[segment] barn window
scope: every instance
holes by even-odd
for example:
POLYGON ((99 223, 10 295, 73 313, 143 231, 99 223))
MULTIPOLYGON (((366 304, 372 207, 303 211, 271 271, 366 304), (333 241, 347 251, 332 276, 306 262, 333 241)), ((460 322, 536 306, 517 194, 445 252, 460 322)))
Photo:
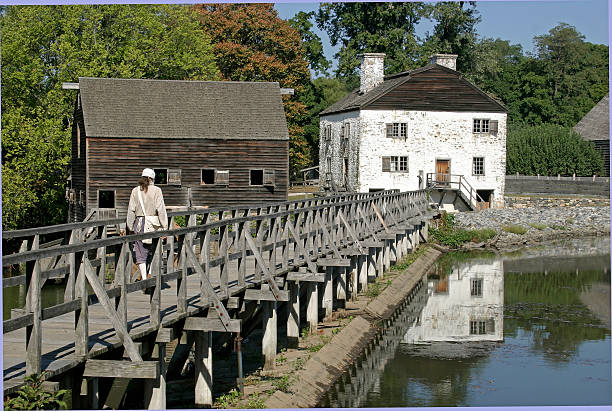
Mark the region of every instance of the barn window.
POLYGON ((407 139, 407 123, 387 123, 386 126, 386 138, 396 138, 407 139))
POLYGON ((264 185, 264 170, 260 169, 251 169, 250 172, 250 185, 253 186, 260 186, 264 185))
POLYGON ((155 175, 154 184, 157 185, 164 185, 168 184, 168 169, 163 168, 165 169, 154 169, 155 175))
POLYGON ((215 169, 202 169, 201 172, 201 184, 206 185, 211 185, 215 184, 215 169))
POLYGON ((382 172, 408 172, 408 156, 392 156, 388 157, 382 157, 382 172))
POLYGON ((473 133, 489 133, 490 131, 490 120, 488 119, 474 119, 473 122, 473 133))
POLYGON ((482 176, 485 174, 484 169, 484 157, 473 157, 473 175, 476 176, 482 176))
POLYGON ((482 294, 483 283, 483 279, 479 278, 480 279, 471 279, 470 286, 470 291, 471 289, 470 295, 476 297, 482 297, 483 293, 482 294))
POLYGON ((216 170, 215 175, 215 184, 218 185, 229 185, 229 170, 216 170))
POLYGON ((113 190, 98 190, 98 208, 115 208, 115 191, 113 190))
POLYGON ((275 182, 275 170, 271 169, 264 169, 263 174, 263 185, 268 186, 274 186, 275 182))
POLYGON ((167 184, 169 185, 173 185, 180 186, 181 184, 181 169, 168 169, 167 176, 167 184))

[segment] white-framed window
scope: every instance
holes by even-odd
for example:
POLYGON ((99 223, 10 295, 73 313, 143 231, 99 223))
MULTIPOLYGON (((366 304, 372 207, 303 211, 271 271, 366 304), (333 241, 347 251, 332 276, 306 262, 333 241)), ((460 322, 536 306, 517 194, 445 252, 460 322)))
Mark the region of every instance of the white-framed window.
POLYGON ((219 170, 212 168, 201 168, 201 185, 229 185, 229 170, 219 170))
POLYGON ((115 208, 115 190, 98 190, 98 208, 115 208))
POLYGON ((408 172, 408 156, 390 156, 386 157, 382 157, 382 172, 408 172))
POLYGON ((470 284, 470 295, 474 297, 482 297, 483 295, 483 279, 481 278, 474 278, 476 279, 471 279, 470 284))
POLYGON ((386 123, 386 138, 392 138, 407 139, 407 130, 408 128, 407 123, 386 123))
POLYGON ((493 334, 495 331, 495 322, 493 318, 487 319, 478 319, 470 320, 470 335, 476 335, 493 334))
POLYGON ((157 185, 167 185, 168 183, 168 170, 167 168, 159 169, 161 168, 157 168, 153 170, 155 174, 154 184, 157 185))
POLYGON ((489 133, 489 124, 490 120, 488 119, 474 119, 473 122, 473 133, 489 133))
POLYGON ((484 157, 473 157, 473 167, 472 174, 475 176, 484 176, 485 174, 484 161, 484 157))

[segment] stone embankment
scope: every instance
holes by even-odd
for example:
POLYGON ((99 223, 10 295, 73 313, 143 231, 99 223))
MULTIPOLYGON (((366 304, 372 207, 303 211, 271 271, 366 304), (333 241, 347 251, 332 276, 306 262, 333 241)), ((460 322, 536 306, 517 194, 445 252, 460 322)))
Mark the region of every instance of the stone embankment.
POLYGON ((473 229, 492 228, 498 232, 497 236, 483 244, 467 244, 465 248, 472 248, 476 246, 503 249, 557 239, 594 236, 610 236, 610 206, 602 207, 541 207, 490 209, 477 212, 456 213, 455 218, 455 224, 456 228, 473 229), (520 226, 527 231, 523 234, 513 233, 512 226, 520 226))

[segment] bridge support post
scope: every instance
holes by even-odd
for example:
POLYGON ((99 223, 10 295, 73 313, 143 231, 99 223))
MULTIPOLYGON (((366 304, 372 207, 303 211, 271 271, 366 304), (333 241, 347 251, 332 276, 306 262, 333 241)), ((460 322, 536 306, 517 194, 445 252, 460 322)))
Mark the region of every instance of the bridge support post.
POLYGON ((345 267, 334 267, 334 273, 337 279, 336 286, 336 292, 337 306, 339 309, 343 309, 346 307, 347 291, 347 273, 349 270, 345 267))
POLYGON ((377 277, 382 277, 384 273, 384 248, 386 247, 382 246, 384 247, 377 248, 376 255, 377 255, 376 262, 376 271, 377 277))
POLYGON ((359 275, 359 283, 361 291, 364 292, 367 290, 368 276, 368 261, 369 255, 358 255, 359 275))
POLYGON ((276 353, 277 347, 277 301, 262 301, 262 313, 264 332, 262 343, 262 352, 264 359, 264 370, 271 370, 275 368, 276 353))
POLYGON ((212 407, 212 336, 212 332, 208 331, 195 331, 195 379, 195 405, 201 407, 212 407))
POLYGON ((324 309, 324 320, 330 319, 332 314, 333 308, 333 283, 334 267, 328 265, 325 270, 325 280, 323 284, 322 308, 324 309))
POLYGON ((358 292, 359 272, 359 256, 353 255, 351 258, 351 266, 349 271, 350 283, 351 284, 350 291, 350 297, 351 301, 355 301, 358 292))
POLYGON ((369 253, 367 258, 368 262, 368 267, 367 271, 368 277, 376 278, 377 276, 377 248, 375 247, 369 247, 369 253))
POLYGON ((404 234, 402 240, 402 251, 403 257, 406 257, 408 255, 409 251, 409 230, 407 229, 405 229, 404 234))
POLYGON ((403 257, 403 253, 402 246, 404 237, 403 233, 396 235, 395 249, 396 257, 396 263, 402 259, 403 257))
POLYGON ((166 353, 166 343, 161 342, 156 344, 153 350, 152 359, 157 359, 159 366, 159 377, 155 380, 145 380, 145 404, 148 409, 166 409, 166 372, 167 372, 165 359, 166 353))
POLYGON ((428 242, 428 234, 429 222, 428 220, 424 220, 422 224, 422 232, 425 242, 428 242))
POLYGON ((287 319, 287 340, 289 348, 296 348, 299 343, 299 336, 300 332, 299 328, 300 322, 300 283, 296 281, 288 281, 289 297, 289 301, 287 305, 288 316, 287 319))
POLYGON ((307 295, 307 307, 306 318, 308 325, 310 334, 316 331, 318 323, 318 287, 316 282, 308 282, 307 295))

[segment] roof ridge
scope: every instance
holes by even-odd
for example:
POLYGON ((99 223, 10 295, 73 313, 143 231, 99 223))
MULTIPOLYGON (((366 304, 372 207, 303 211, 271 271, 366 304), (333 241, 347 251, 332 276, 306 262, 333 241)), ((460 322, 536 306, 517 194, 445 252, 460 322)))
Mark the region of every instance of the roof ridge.
POLYGON ((106 80, 129 81, 138 81, 165 82, 169 82, 196 83, 208 83, 231 84, 279 84, 279 82, 265 81, 237 81, 225 80, 227 81, 219 80, 186 80, 164 79, 131 78, 101 77, 94 77, 84 76, 82 77, 78 77, 79 81, 82 79, 95 80, 106 80))

